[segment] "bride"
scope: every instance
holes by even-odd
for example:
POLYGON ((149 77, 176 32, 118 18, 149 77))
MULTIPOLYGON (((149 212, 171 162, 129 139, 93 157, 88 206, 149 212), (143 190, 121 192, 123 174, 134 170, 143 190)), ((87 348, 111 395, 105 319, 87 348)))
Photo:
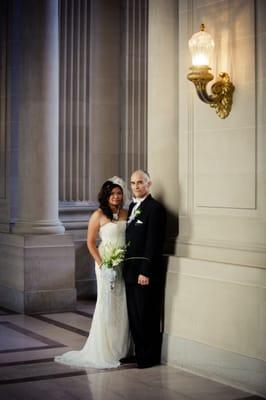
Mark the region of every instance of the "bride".
POLYGON ((123 190, 124 184, 121 178, 113 177, 104 183, 98 196, 100 206, 91 216, 88 227, 87 244, 89 250, 95 261, 95 269, 97 281, 97 301, 89 336, 83 348, 79 351, 71 351, 55 358, 55 361, 60 363, 78 367, 111 368, 117 368, 120 364, 119 360, 128 354, 130 343, 130 338, 124 282, 122 276, 121 266, 116 267, 116 276, 114 281, 110 280, 110 270, 105 267, 103 263, 105 247, 110 246, 121 247, 125 246, 125 235, 127 211, 122 208, 123 202, 123 190), (101 242, 97 249, 96 242, 99 235, 101 242))

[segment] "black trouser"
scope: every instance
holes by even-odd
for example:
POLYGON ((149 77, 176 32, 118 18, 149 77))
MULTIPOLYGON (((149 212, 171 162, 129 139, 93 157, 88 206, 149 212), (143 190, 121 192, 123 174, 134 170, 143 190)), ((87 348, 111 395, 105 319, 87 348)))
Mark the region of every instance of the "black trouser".
POLYGON ((160 363, 161 351, 161 339, 162 335, 160 331, 160 326, 161 294, 160 288, 149 285, 126 284, 127 306, 128 306, 129 324, 135 347, 135 351, 137 362, 139 366, 146 366, 160 363))

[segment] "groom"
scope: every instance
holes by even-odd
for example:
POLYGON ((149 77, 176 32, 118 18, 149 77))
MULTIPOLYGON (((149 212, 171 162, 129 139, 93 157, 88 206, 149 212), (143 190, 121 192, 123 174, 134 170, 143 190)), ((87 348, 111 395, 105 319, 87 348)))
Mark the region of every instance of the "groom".
POLYGON ((131 177, 131 189, 135 197, 129 207, 128 219, 126 233, 127 252, 124 267, 124 277, 125 281, 130 330, 134 341, 136 361, 139 368, 147 368, 160 363, 161 353, 161 342, 160 319, 162 287, 162 255, 165 232, 166 215, 163 206, 150 196, 151 181, 148 173, 141 170, 136 170, 131 177))

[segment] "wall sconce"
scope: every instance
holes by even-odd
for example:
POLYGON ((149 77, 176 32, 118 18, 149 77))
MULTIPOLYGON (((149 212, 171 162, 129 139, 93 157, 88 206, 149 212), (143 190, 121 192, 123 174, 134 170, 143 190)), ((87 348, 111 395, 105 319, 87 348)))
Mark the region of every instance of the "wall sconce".
POLYGON ((189 47, 192 57, 192 64, 191 71, 187 76, 188 79, 194 83, 198 95, 201 100, 214 108, 219 117, 223 119, 227 117, 231 111, 234 88, 229 75, 225 72, 219 73, 219 79, 212 85, 211 90, 212 94, 208 94, 206 89, 207 85, 214 77, 210 72, 209 61, 214 48, 214 41, 209 33, 205 32, 205 28, 204 24, 201 24, 201 30, 193 35, 189 41, 189 47))

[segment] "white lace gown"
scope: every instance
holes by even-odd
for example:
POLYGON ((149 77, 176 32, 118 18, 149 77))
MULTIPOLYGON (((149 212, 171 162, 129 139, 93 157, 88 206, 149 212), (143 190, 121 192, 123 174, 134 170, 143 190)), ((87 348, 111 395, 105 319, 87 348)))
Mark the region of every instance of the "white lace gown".
MULTIPOLYGON (((113 289, 110 288, 110 282, 103 269, 95 265, 96 276, 97 280, 97 301, 89 336, 83 348, 79 351, 71 351, 55 358, 56 362, 72 366, 90 368, 117 368, 120 364, 119 360, 127 355, 130 344, 130 339, 126 301, 125 288, 121 269, 119 272, 113 289)), ((99 248, 100 254, 104 244, 108 243, 112 243, 118 246, 125 246, 125 235, 126 221, 119 221, 115 223, 109 222, 102 226, 99 233, 101 240, 99 248)))

